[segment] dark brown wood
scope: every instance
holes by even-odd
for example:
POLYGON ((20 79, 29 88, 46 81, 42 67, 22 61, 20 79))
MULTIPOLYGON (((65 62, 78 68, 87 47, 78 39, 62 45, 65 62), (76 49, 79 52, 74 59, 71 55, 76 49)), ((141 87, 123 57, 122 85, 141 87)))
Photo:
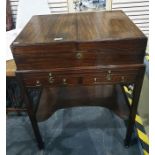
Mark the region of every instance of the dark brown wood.
MULTIPOLYGON (((70 43, 79 42, 105 41, 108 40, 128 39, 139 38, 144 37, 144 35, 126 15, 121 11, 102 11, 100 12, 74 13, 67 14, 47 15, 33 16, 32 18, 21 33, 20 34, 15 40, 14 43, 18 41, 20 45, 27 45, 31 44, 32 45, 37 44, 56 43, 57 41, 53 39, 57 38, 63 37, 63 40, 58 40, 59 43, 60 42, 72 42, 70 43)), ((66 45, 64 46, 68 46, 70 45, 66 45)))
MULTIPOLYGON (((144 39, 134 40, 136 39, 128 40, 108 41, 100 42, 96 42, 95 47, 92 47, 92 43, 83 43, 83 47, 78 47, 82 49, 78 49, 71 50, 71 46, 67 50, 65 46, 63 48, 63 43, 58 43, 59 47, 55 47, 51 45, 52 43, 49 45, 36 45, 34 48, 33 45, 27 48, 27 46, 25 47, 16 47, 11 49, 14 51, 14 57, 16 61, 18 69, 25 69, 29 70, 36 69, 48 69, 62 67, 71 67, 78 66, 76 67, 85 66, 107 65, 131 64, 140 63, 144 62, 143 61, 144 53, 145 48, 143 47, 146 46, 146 42, 145 37, 144 39), (92 48, 90 47, 94 48, 94 50, 86 50, 86 48, 92 48), (81 55, 81 58, 77 58, 78 53, 82 54, 81 55), (60 47, 63 50, 58 51, 60 47), (50 60, 52 59, 53 61, 50 60)), ((73 46, 75 47, 78 46, 78 43, 73 46)))
POLYGON ((66 70, 47 70, 41 71, 43 70, 36 71, 38 70, 28 71, 17 71, 18 73, 22 73, 24 83, 28 86, 37 86, 37 81, 41 82, 38 84, 45 86, 63 86, 64 84, 63 80, 66 79, 66 85, 69 86, 80 85, 78 84, 87 85, 107 84, 109 84, 114 83, 112 84, 123 83, 132 83, 136 81, 136 75, 137 77, 139 70, 145 66, 143 65, 139 65, 135 66, 128 66, 128 68, 126 67, 121 66, 116 68, 112 67, 102 67, 87 69, 89 68, 86 69, 78 70, 78 68, 75 68, 71 70, 69 68, 66 70), (52 77, 53 81, 52 83, 49 83, 49 73, 52 73, 52 77), (112 72, 110 74, 111 78, 110 81, 107 77, 108 71, 112 72))
MULTIPOLYGON (((102 11, 100 12, 74 13, 68 14, 32 16, 32 18, 11 45, 12 52, 17 66, 16 74, 20 75, 20 79, 24 87, 42 87, 44 91, 45 97, 42 98, 36 114, 38 119, 40 114, 40 120, 44 120, 46 115, 50 116, 57 109, 77 106, 88 105, 86 102, 94 101, 94 105, 105 106, 113 110, 117 103, 106 105, 106 102, 114 103, 117 98, 117 94, 121 94, 121 91, 116 91, 117 85, 123 85, 132 83, 135 84, 135 91, 133 101, 133 105, 130 111, 130 121, 128 127, 125 143, 127 145, 130 143, 136 110, 144 72, 144 66, 143 62, 147 40, 145 36, 125 14, 121 11, 102 11), (103 96, 96 98, 93 94, 100 94, 105 87, 108 92, 106 86, 99 90, 98 88, 103 85, 112 85, 116 86, 108 98, 103 96), (76 100, 65 99, 62 97, 76 96, 76 100), (82 94, 78 96, 78 91, 81 89, 82 94), (84 99, 83 93, 89 95, 84 99), (42 103, 47 100, 46 104, 42 103), (59 95, 62 96, 58 98, 59 95)), ((30 109, 29 113, 36 136, 39 135, 36 120, 36 118, 30 109)), ((42 144, 42 142, 39 137, 38 142, 42 144)), ((27 99, 28 106, 30 106, 29 100, 27 99)))
POLYGON ((134 84, 133 100, 132 101, 131 111, 129 117, 129 122, 126 135, 125 141, 125 145, 128 146, 130 145, 130 142, 132 137, 131 137, 134 127, 136 114, 137 112, 138 104, 141 91, 143 80, 144 76, 145 68, 142 70, 141 70, 137 78, 137 80, 134 84))
POLYGON ((17 67, 20 70, 48 69, 54 68, 67 67, 95 66, 100 65, 111 65, 130 64, 143 63, 143 59, 147 40, 143 33, 136 27, 122 11, 108 11, 104 12, 95 12, 85 13, 69 14, 36 16, 32 17, 32 18, 26 26, 25 28, 14 41, 11 46, 14 57, 16 61, 17 67), (79 59, 78 54, 80 53, 81 57, 79 59))
POLYGON ((17 73, 16 75, 20 86, 21 88, 22 93, 23 91, 24 97, 24 101, 27 106, 27 112, 32 125, 32 126, 36 139, 37 140, 39 149, 44 149, 44 144, 39 130, 36 118, 36 116, 33 110, 33 106, 29 96, 26 88, 24 84, 23 85, 22 77, 21 79, 20 74, 17 73))

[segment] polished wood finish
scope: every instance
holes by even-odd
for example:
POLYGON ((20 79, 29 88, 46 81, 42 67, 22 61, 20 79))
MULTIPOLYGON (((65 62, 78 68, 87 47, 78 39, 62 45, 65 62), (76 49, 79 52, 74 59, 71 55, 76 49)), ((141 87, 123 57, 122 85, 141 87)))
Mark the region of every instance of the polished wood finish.
POLYGON ((20 74, 16 74, 16 76, 18 80, 19 84, 21 88, 21 92, 23 92, 24 96, 24 101, 27 108, 27 112, 32 125, 33 130, 37 140, 39 149, 43 149, 44 148, 44 144, 41 136, 37 122, 35 113, 33 109, 32 100, 31 100, 27 90, 26 91, 26 87, 23 85, 22 78, 19 76, 21 76, 20 74))
MULTIPOLYGON (((94 12, 76 13, 51 15, 47 15, 33 16, 26 26, 23 30, 15 40, 13 44, 16 44, 18 41, 18 45, 26 45, 43 44, 61 42, 66 42, 70 43, 79 42, 88 42, 97 41, 116 40, 121 39, 123 40, 137 38, 142 38, 145 36, 126 15, 121 11, 102 11, 100 12, 94 12), (64 40, 55 40, 55 38, 60 38, 61 36, 64 40)), ((66 46, 68 45, 63 44, 66 46)))
POLYGON ((105 11, 103 12, 97 12, 77 13, 54 15, 47 15, 33 16, 32 18, 11 45, 12 52, 17 66, 17 70, 16 73, 25 93, 27 87, 38 87, 44 89, 43 94, 47 94, 42 99, 36 115, 32 114, 32 104, 27 95, 27 103, 29 111, 29 115, 40 147, 43 147, 43 143, 37 126, 36 119, 43 118, 39 120, 43 120, 51 115, 55 110, 63 108, 86 105, 91 105, 92 100, 96 106, 105 106, 113 110, 115 109, 117 96, 122 91, 117 91, 117 85, 134 84, 135 88, 133 100, 133 104, 130 110, 129 118, 130 118, 125 141, 125 145, 129 145, 134 124, 134 119, 136 114, 138 102, 144 74, 145 67, 143 63, 147 39, 144 35, 126 15, 121 11, 105 11), (111 94, 109 97, 101 96, 100 92, 110 92, 111 89, 111 94), (113 89, 105 87, 99 88, 104 85, 112 85, 113 89), (70 96, 76 97, 73 99, 66 99, 70 96), (82 94, 78 93, 78 91, 84 93, 82 94), (83 95, 87 95, 86 96, 85 100, 83 95))
POLYGON ((136 77, 138 74, 140 70, 144 68, 144 65, 134 65, 134 69, 132 65, 127 67, 125 66, 117 66, 117 68, 113 67, 101 67, 95 68, 97 67, 85 68, 76 68, 68 69, 70 68, 65 69, 47 70, 41 71, 43 70, 35 71, 37 70, 29 71, 18 71, 16 72, 22 73, 23 80, 25 84, 25 85, 30 86, 53 86, 57 86, 57 87, 65 85, 70 86, 81 85, 79 84, 86 85, 90 85, 105 84, 109 84, 114 83, 112 84, 123 83, 133 83, 137 80, 136 77), (108 75, 111 76, 111 79, 108 79, 108 75), (49 75, 51 72, 52 76, 50 77, 49 75), (52 78, 52 81, 49 81, 50 78, 52 78), (65 78, 66 82, 64 84, 64 80, 65 78), (110 73, 107 72, 111 71, 110 72, 110 73))
POLYGON ((127 131, 125 142, 125 145, 128 146, 129 146, 130 140, 131 142, 131 137, 134 127, 135 119, 137 111, 139 99, 141 91, 143 80, 145 71, 146 70, 142 69, 139 74, 137 80, 134 84, 133 100, 132 101, 131 111, 129 117, 129 122, 128 126, 127 131))
POLYGON ((122 11, 109 11, 105 12, 96 12, 86 13, 68 14, 54 15, 34 16, 29 22, 24 29, 14 41, 11 46, 13 54, 17 64, 18 70, 24 70, 47 69, 56 68, 90 66, 105 65, 134 64, 139 63, 143 63, 143 59, 147 40, 143 33, 136 27, 122 11), (80 57, 78 56, 80 53, 80 57))

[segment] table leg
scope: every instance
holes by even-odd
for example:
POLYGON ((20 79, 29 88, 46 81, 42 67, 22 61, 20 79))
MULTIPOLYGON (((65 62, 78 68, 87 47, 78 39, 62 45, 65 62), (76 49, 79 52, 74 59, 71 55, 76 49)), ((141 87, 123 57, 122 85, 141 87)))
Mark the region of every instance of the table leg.
POLYGON ((139 99, 140 95, 143 82, 144 73, 145 69, 143 70, 142 70, 137 79, 136 83, 134 84, 133 97, 132 103, 131 110, 129 117, 129 120, 127 130, 125 141, 124 143, 126 144, 124 145, 128 147, 129 146, 131 141, 132 135, 134 128, 135 123, 135 119, 137 111, 139 99))
POLYGON ((22 78, 19 74, 17 74, 17 78, 21 88, 21 92, 23 93, 24 98, 24 102, 26 103, 28 115, 30 119, 34 133, 38 144, 39 149, 44 149, 44 145, 39 129, 37 122, 36 116, 34 111, 33 108, 32 103, 28 94, 28 92, 26 88, 23 83, 22 78))
POLYGON ((36 139, 37 140, 39 149, 44 149, 44 144, 40 133, 36 118, 36 116, 35 116, 32 108, 28 108, 28 115, 30 119, 32 126, 36 139))

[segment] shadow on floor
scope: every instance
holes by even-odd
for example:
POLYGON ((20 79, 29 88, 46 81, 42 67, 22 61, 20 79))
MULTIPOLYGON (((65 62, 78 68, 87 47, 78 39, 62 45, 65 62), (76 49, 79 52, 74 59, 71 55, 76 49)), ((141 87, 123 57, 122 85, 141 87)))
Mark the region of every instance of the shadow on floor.
POLYGON ((68 108, 70 109, 59 110, 55 113, 47 120, 43 122, 39 123, 40 130, 45 143, 45 148, 42 152, 38 150, 29 119, 28 117, 22 116, 11 117, 11 116, 7 118, 7 128, 6 132, 7 144, 6 148, 7 152, 7 155, 60 155, 141 155, 141 148, 138 141, 128 148, 124 148, 123 142, 126 132, 126 128, 123 120, 121 119, 109 110, 105 108, 99 107, 79 107, 77 108, 68 108))

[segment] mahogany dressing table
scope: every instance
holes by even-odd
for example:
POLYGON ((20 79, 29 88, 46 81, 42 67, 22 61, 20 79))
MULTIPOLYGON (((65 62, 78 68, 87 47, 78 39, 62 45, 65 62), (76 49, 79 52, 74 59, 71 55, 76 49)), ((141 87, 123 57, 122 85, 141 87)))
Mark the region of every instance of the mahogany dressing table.
POLYGON ((21 85, 22 90, 25 96, 25 101, 27 106, 28 112, 37 141, 40 149, 44 147, 43 141, 36 121, 42 121, 48 118, 58 109, 77 106, 103 106, 115 111, 117 108, 117 98, 118 94, 123 94, 122 89, 123 85, 134 84, 133 102, 131 107, 129 109, 127 131, 125 139, 125 145, 129 146, 134 125, 137 108, 142 85, 145 68, 143 62, 147 40, 145 36, 125 14, 121 11, 107 11, 103 12, 98 12, 76 13, 53 15, 41 15, 33 16, 22 31, 12 43, 11 48, 17 68, 16 71, 16 75, 21 85), (35 87, 42 89, 43 91, 38 108, 38 110, 35 114, 32 109, 32 103, 27 92, 27 88, 32 88, 35 87))

